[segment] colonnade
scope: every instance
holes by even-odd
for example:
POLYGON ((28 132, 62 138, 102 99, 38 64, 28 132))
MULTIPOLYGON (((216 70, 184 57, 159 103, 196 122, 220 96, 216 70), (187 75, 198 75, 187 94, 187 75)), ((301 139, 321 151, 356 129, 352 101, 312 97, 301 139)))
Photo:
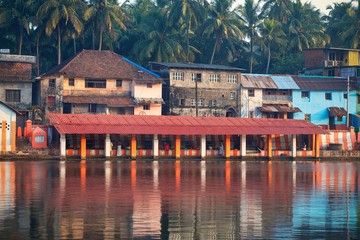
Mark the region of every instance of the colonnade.
MULTIPOLYGON (((320 156, 320 134, 313 134, 311 147, 312 145, 312 157, 319 158, 320 156)), ((159 138, 158 134, 153 134, 152 154, 154 159, 158 159, 160 157, 159 144, 159 138)), ((136 134, 132 134, 130 141, 130 159, 137 159, 137 145, 136 134)), ((274 157, 273 152, 273 148, 272 144, 273 134, 266 134, 266 156, 270 159, 274 157)), ((231 139, 230 135, 225 135, 224 148, 224 152, 223 156, 227 159, 231 157, 231 139)), ((180 135, 175 135, 174 148, 175 153, 174 157, 177 159, 181 158, 181 137, 180 135)), ((111 145, 110 134, 106 134, 105 137, 104 154, 106 158, 111 158, 111 145)), ((200 155, 201 159, 207 159, 206 142, 206 135, 201 135, 200 146, 200 155)), ((80 155, 81 159, 86 159, 86 135, 82 133, 80 143, 80 155)), ((65 134, 60 134, 60 157, 66 157, 66 139, 65 134)), ((240 135, 240 157, 246 157, 246 135, 240 135)), ((297 157, 297 143, 296 136, 294 133, 291 138, 291 157, 297 157)))

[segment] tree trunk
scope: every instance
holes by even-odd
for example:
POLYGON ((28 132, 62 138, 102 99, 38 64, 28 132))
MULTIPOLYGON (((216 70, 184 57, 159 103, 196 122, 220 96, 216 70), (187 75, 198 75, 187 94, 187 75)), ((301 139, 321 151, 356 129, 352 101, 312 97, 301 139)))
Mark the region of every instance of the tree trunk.
POLYGON ((95 26, 93 21, 92 26, 92 49, 95 50, 95 26))
POLYGON ((23 39, 23 29, 24 28, 20 27, 19 40, 19 45, 18 54, 21 55, 22 55, 22 51, 23 39))
POLYGON ((216 38, 213 50, 212 55, 210 62, 211 65, 213 62, 214 57, 217 46, 220 38, 217 33, 216 38))
POLYGON ((249 64, 250 74, 252 73, 253 57, 253 31, 251 28, 250 43, 250 60, 249 64))
POLYGON ((37 38, 36 41, 36 60, 37 64, 36 62, 37 68, 37 76, 41 75, 40 74, 40 61, 39 57, 40 59, 39 52, 39 38, 37 38))
POLYGON ((270 44, 269 42, 268 47, 268 58, 267 63, 266 74, 270 73, 269 72, 269 68, 271 55, 270 44))
POLYGON ((97 50, 101 51, 102 47, 102 40, 103 32, 101 27, 100 31, 99 42, 99 49, 97 50))
POLYGON ((57 28, 58 34, 58 65, 61 64, 61 36, 60 31, 61 33, 60 28, 58 24, 57 28))
POLYGON ((74 50, 74 54, 75 56, 77 52, 76 45, 76 40, 74 36, 73 39, 73 46, 74 50))
POLYGON ((187 20, 186 25, 187 25, 186 28, 186 33, 187 47, 186 58, 186 62, 189 62, 189 20, 187 20))

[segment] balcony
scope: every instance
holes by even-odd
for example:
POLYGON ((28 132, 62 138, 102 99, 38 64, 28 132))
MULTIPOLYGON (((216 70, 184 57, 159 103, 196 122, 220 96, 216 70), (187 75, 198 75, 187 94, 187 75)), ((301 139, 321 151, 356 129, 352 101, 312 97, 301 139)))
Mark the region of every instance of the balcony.
POLYGON ((286 95, 263 95, 263 100, 272 101, 292 101, 292 96, 286 95))
POLYGON ((323 66, 326 67, 338 67, 342 66, 342 61, 332 60, 324 60, 323 62, 323 66))

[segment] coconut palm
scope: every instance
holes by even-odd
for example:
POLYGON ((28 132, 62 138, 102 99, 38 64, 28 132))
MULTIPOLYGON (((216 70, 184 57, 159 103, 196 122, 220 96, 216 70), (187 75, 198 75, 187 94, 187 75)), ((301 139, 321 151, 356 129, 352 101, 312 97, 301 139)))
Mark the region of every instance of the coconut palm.
POLYGON ((107 0, 92 0, 89 8, 84 12, 84 17, 86 21, 90 21, 94 23, 94 27, 99 31, 99 50, 103 49, 102 48, 103 40, 103 36, 104 32, 108 32, 115 39, 115 33, 114 29, 117 23, 120 28, 125 30, 126 28, 125 22, 126 22, 128 18, 124 13, 121 6, 107 0))
POLYGON ((205 17, 205 10, 202 4, 196 0, 175 0, 171 6, 170 5, 169 18, 172 25, 176 22, 181 22, 185 25, 186 37, 186 61, 189 62, 190 42, 189 44, 190 32, 192 27, 196 28, 199 24, 199 22, 203 21, 205 17))
POLYGON ((281 23, 285 23, 290 19, 291 15, 291 9, 290 11, 291 5, 291 1, 289 0, 264 0, 263 10, 267 12, 267 17, 272 18, 280 22, 281 23))
POLYGON ((270 73, 269 72, 269 70, 271 55, 271 47, 272 45, 283 46, 287 43, 286 42, 285 38, 284 40, 285 34, 281 28, 282 27, 281 23, 277 21, 274 19, 265 19, 260 26, 260 45, 263 50, 267 51, 267 59, 266 74, 270 73))
POLYGON ((253 61, 253 54, 254 40, 258 35, 258 29, 264 16, 264 12, 261 9, 260 5, 260 1, 254 2, 254 0, 245 0, 245 1, 244 5, 240 5, 236 10, 236 12, 239 17, 244 23, 244 29, 247 36, 249 37, 250 41, 250 54, 249 65, 250 73, 252 73, 253 61))
POLYGON ((209 17, 204 23, 201 29, 203 35, 207 37, 213 36, 215 39, 215 41, 211 57, 210 64, 212 64, 214 59, 215 54, 221 47, 221 43, 223 38, 231 41, 232 38, 242 38, 243 34, 239 27, 243 26, 241 21, 232 10, 233 0, 213 0, 208 7, 209 17))
POLYGON ((71 25, 76 33, 80 33, 83 28, 83 24, 81 16, 78 14, 79 10, 86 7, 86 4, 81 0, 45 0, 38 10, 37 14, 40 19, 42 19, 45 25, 45 32, 48 37, 56 30, 57 35, 58 47, 58 64, 62 63, 61 62, 61 34, 64 27, 65 29, 68 25, 71 25))

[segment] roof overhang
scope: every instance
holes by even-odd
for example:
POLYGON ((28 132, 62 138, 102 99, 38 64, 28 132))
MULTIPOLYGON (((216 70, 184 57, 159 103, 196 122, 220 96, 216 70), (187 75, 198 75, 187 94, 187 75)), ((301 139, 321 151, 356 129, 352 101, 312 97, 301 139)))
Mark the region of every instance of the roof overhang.
POLYGON ((283 119, 257 118, 231 118, 176 116, 159 116, 137 115, 103 115, 81 114, 63 114, 49 113, 48 116, 51 125, 55 127, 60 134, 151 134, 174 135, 249 135, 276 134, 325 134, 328 132, 305 120, 283 119))
POLYGON ((125 97, 117 96, 108 97, 100 96, 102 97, 96 96, 65 96, 63 97, 63 101, 64 103, 83 104, 87 104, 91 103, 94 104, 102 104, 106 105, 110 107, 123 107, 136 106, 136 105, 133 98, 129 97, 125 97))
POLYGON ((301 110, 299 108, 295 107, 291 107, 284 105, 270 105, 266 106, 258 107, 258 109, 262 112, 270 112, 287 113, 292 113, 301 112, 301 110))
POLYGON ((337 107, 330 107, 328 108, 329 114, 329 116, 334 117, 338 117, 338 116, 340 117, 345 116, 347 115, 347 111, 343 108, 337 107))

